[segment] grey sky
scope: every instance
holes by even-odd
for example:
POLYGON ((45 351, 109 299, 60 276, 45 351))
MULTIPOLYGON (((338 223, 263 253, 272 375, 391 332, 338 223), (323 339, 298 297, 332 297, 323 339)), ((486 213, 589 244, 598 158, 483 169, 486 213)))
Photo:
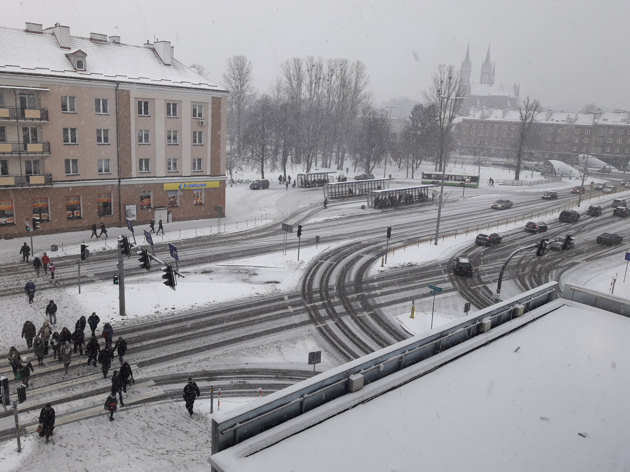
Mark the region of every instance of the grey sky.
POLYGON ((52 27, 56 21, 69 26, 73 35, 86 36, 91 32, 120 35, 124 43, 137 44, 156 38, 173 42, 177 59, 187 64, 203 64, 211 81, 221 83, 227 57, 239 54, 247 56, 253 64, 256 89, 266 91, 280 74, 280 64, 293 57, 339 57, 363 61, 367 66, 371 89, 377 102, 400 96, 420 101, 438 64, 451 63, 459 67, 470 44, 473 67, 472 80, 476 83, 489 43, 496 66, 496 82, 510 88, 514 82, 521 82, 521 96, 528 94, 540 99, 545 107, 566 108, 567 104, 582 105, 591 101, 607 108, 630 109, 630 100, 624 79, 630 70, 627 48, 630 43, 630 30, 627 26, 630 4, 627 0, 562 0, 558 1, 544 0, 392 0, 370 1, 346 0, 106 0, 12 0, 3 5, 1 25, 22 29, 26 20, 52 27))

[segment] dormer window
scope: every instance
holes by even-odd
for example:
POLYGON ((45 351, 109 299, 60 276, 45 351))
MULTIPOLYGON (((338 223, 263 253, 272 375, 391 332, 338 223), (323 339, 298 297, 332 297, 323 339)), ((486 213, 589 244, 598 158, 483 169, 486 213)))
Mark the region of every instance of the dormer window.
POLYGON ((70 61, 74 69, 78 71, 86 71, 86 60, 87 54, 80 50, 78 50, 71 53, 65 54, 70 61))
POLYGON ((77 59, 76 62, 76 69, 79 70, 85 70, 85 61, 82 59, 77 59))

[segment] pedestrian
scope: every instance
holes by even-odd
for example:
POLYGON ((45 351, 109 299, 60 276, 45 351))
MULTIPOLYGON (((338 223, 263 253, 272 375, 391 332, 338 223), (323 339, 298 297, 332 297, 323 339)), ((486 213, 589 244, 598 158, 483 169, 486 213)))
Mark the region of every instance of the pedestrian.
POLYGON ((30 250, 30 248, 26 242, 24 242, 24 243, 20 250, 20 254, 22 254, 23 260, 23 262, 29 262, 30 250))
POLYGON ((46 252, 45 251, 41 259, 41 260, 43 267, 45 273, 48 273, 48 266, 50 262, 50 259, 46 252))
POLYGON ((295 188, 296 186, 296 181, 294 181, 291 186, 293 187, 291 188, 295 188))
POLYGON ((128 362, 124 362, 121 367, 119 374, 121 378, 122 382, 122 389, 126 394, 127 384, 131 383, 135 384, 135 380, 133 376, 132 370, 128 362))
POLYGON ((33 302, 34 296, 36 290, 34 282, 29 280, 25 286, 25 291, 28 297, 29 303, 30 304, 34 303, 33 302))
POLYGON ((105 323, 103 327, 102 333, 102 337, 105 339, 105 343, 106 347, 111 347, 114 333, 113 328, 110 323, 105 323))
POLYGON ((121 366, 123 364, 124 360, 123 361, 123 356, 125 355, 127 347, 127 342, 121 337, 119 337, 114 346, 114 351, 117 352, 121 366))
POLYGON ((90 239, 95 236, 99 239, 99 237, 97 233, 97 228, 96 224, 92 224, 91 227, 92 235, 91 233, 90 239))
POLYGON ((152 216, 150 223, 150 233, 155 233, 155 221, 153 217, 152 216))
POLYGON ((85 316, 82 315, 77 321, 75 325, 75 329, 80 329, 81 332, 84 332, 86 325, 86 320, 85 316))
POLYGON ((42 325, 38 331, 37 335, 41 338, 44 343, 46 352, 48 351, 48 346, 52 331, 52 329, 48 320, 44 320, 43 324, 42 325))
POLYGON ((282 175, 281 173, 278 178, 279 184, 282 184, 283 180, 282 175))
POLYGON ((53 433, 55 422, 55 410, 52 408, 51 403, 46 403, 45 407, 41 410, 39 420, 39 424, 41 427, 41 431, 39 427, 38 429, 40 437, 46 437, 46 443, 49 443, 49 438, 53 433))
POLYGON ((291 183, 291 176, 289 175, 288 174, 287 179, 288 183, 291 183))
POLYGON ((32 261, 34 269, 36 273, 36 277, 40 275, 40 271, 42 267, 42 263, 40 258, 38 257, 34 257, 33 261, 32 261))
POLYGON ((52 347, 53 351, 53 357, 55 360, 59 358, 60 345, 59 338, 59 334, 56 330, 52 335, 50 341, 50 346, 52 347))
POLYGON ((100 319, 96 314, 94 311, 90 316, 87 321, 90 327, 92 332, 92 336, 95 336, 95 331, 97 327, 100 320, 100 319))
POLYGON ((25 338, 27 343, 27 347, 31 349, 33 342, 33 338, 35 337, 36 333, 36 328, 34 324, 29 320, 26 320, 23 326, 22 334, 22 338, 25 338))
POLYGON ((72 352, 72 348, 70 344, 70 342, 66 342, 62 345, 61 349, 60 356, 64 366, 64 374, 68 374, 68 368, 71 362, 72 352))
POLYGON ((115 395, 116 394, 110 394, 107 398, 104 405, 105 410, 109 412, 110 414, 109 418, 111 422, 112 421, 114 420, 114 412, 117 411, 117 399, 115 395))
POLYGON ((52 260, 50 263, 49 270, 51 277, 51 279, 55 280, 55 273, 56 267, 53 263, 52 260))
POLYGON ((327 204, 328 202, 327 198, 325 198, 323 203, 323 207, 326 208, 327 208, 327 204))
POLYGON ((120 400, 120 405, 124 407, 123 397, 122 392, 123 394, 123 388, 122 379, 120 375, 118 370, 114 370, 111 381, 112 383, 111 390, 111 394, 115 397, 118 392, 120 400))
POLYGON ((73 347, 73 351, 76 355, 78 348, 80 356, 83 356, 83 347, 85 343, 84 340, 84 333, 80 328, 78 326, 72 334, 73 347))
POLYGON ((19 351, 13 346, 11 346, 7 357, 9 361, 12 368, 15 379, 18 380, 19 374, 19 370, 21 359, 19 351))
POLYGON ((288 190, 289 188, 289 183, 287 180, 285 183, 285 189, 288 190))
POLYGON ((35 371, 28 357, 26 357, 21 361, 19 370, 21 378, 22 383, 27 389, 29 385, 30 373, 35 371))
POLYGON ((194 403, 196 398, 200 396, 200 391, 197 385, 190 376, 186 385, 183 390, 183 397, 185 401, 186 407, 191 417, 193 414, 193 409, 194 403))
POLYGON ((43 360, 43 359, 45 355, 45 347, 44 343, 39 336, 36 336, 33 342, 33 352, 38 361, 38 365, 44 365, 43 360))
POLYGON ((106 240, 108 236, 105 224, 102 221, 99 226, 100 231, 99 238, 100 238, 104 233, 106 240))
POLYGON ((159 234, 160 231, 162 231, 163 236, 164 234, 163 222, 161 218, 160 218, 158 222, 158 230, 156 234, 159 234))
POLYGON ((88 366, 92 362, 94 367, 96 367, 97 358, 100 352, 100 346, 96 337, 96 336, 92 335, 86 346, 86 353, 88 357, 87 362, 88 366))
POLYGON ((107 378, 108 371, 111 366, 111 362, 113 357, 113 353, 110 347, 107 346, 101 350, 98 356, 98 361, 101 365, 102 371, 104 378, 107 378))
POLYGON ((50 323, 52 325, 56 325, 56 320, 57 306, 53 300, 50 300, 47 306, 46 307, 46 313, 49 317, 50 323))

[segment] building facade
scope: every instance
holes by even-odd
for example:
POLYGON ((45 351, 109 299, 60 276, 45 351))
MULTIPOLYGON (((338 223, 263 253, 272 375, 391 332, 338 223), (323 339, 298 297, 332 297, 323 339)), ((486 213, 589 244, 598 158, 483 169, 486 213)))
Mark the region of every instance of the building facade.
POLYGON ((0 28, 0 142, 0 234, 4 237, 22 236, 32 224, 32 218, 39 218, 42 233, 86 229, 92 225, 123 226, 126 219, 140 223, 204 218, 219 217, 225 207, 225 182, 226 90, 212 83, 174 58, 172 45, 166 40, 137 46, 122 44, 119 37, 93 33, 87 38, 71 36, 69 27, 59 25, 46 29, 36 23, 27 23, 25 30, 0 28))

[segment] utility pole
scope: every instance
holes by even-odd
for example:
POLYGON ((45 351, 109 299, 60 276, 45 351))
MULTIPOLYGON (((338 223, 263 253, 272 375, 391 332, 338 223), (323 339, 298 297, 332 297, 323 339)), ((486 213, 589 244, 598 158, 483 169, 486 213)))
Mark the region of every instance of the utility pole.
POLYGON ((119 296, 119 312, 120 316, 126 316, 125 309, 125 300, 124 277, 124 261, 122 251, 118 248, 118 274, 119 296))
MULTIPOLYGON (((588 165, 588 160, 591 152, 591 148, 592 138, 594 133, 596 120, 597 116, 602 114, 601 110, 596 110, 598 111, 587 112, 593 116, 589 136, 587 152, 585 159, 581 182, 581 190, 584 189, 585 193, 585 188, 584 186, 587 175, 588 165)), ((577 206, 579 207, 581 206, 582 198, 583 193, 580 191, 577 206)))

